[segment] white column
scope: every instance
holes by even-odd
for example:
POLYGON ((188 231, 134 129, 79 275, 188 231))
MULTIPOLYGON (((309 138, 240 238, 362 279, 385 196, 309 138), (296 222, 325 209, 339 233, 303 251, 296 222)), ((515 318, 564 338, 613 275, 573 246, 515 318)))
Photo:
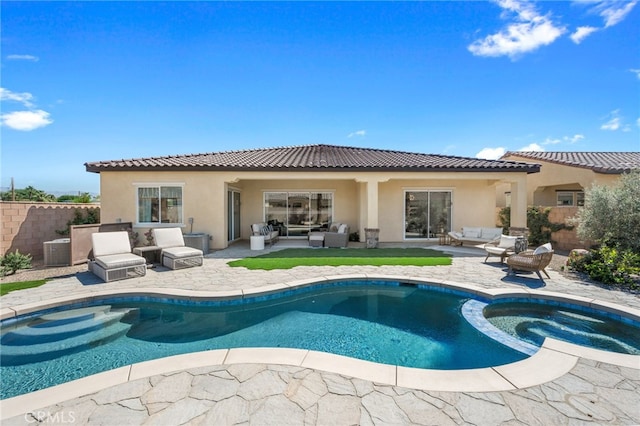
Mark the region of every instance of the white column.
POLYGON ((527 187, 526 182, 526 175, 523 175, 522 178, 517 181, 511 183, 511 216, 510 223, 512 227, 521 227, 523 228, 527 226, 527 195, 526 191, 527 187))

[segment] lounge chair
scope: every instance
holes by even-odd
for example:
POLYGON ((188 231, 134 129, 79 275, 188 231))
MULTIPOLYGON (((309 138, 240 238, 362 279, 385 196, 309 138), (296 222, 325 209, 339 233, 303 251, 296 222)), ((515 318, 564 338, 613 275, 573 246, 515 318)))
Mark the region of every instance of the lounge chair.
POLYGON ((529 250, 516 254, 512 255, 507 258, 507 263, 509 266, 508 274, 511 274, 517 271, 522 271, 535 272, 542 281, 543 279, 539 271, 543 271, 547 278, 550 278, 545 269, 549 264, 553 256, 554 252, 550 243, 547 243, 534 250, 529 250))
POLYGON ((94 259, 88 261, 88 269, 104 281, 107 282, 143 276, 146 274, 146 258, 131 253, 131 247, 128 232, 124 231, 112 232, 93 233, 91 236, 92 246, 94 259))
POLYGON ((501 235, 500 237, 484 245, 484 249, 487 254, 485 260, 484 259, 485 264, 490 256, 499 256, 502 264, 506 257, 515 253, 515 245, 518 238, 519 237, 515 236, 501 235))
POLYGON ((180 228, 153 228, 153 234, 155 243, 161 250, 160 256, 162 265, 171 269, 179 269, 203 265, 203 251, 195 248, 185 246, 184 239, 180 228))

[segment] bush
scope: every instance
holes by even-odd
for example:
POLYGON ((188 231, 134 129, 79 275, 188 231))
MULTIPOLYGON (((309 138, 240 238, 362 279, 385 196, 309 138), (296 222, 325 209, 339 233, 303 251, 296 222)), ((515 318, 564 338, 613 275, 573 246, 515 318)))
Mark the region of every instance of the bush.
POLYGON ((7 253, 4 257, 0 257, 0 275, 3 276, 15 274, 16 271, 20 269, 27 269, 31 268, 32 255, 26 255, 22 254, 17 250, 13 253, 7 253))
POLYGON ((74 212, 74 218, 67 222, 66 228, 62 230, 56 230, 55 232, 60 235, 64 236, 68 236, 70 232, 70 227, 74 225, 93 224, 100 223, 100 219, 99 215, 100 211, 96 208, 92 208, 86 209, 86 214, 87 215, 83 214, 83 209, 77 208, 74 212))
MULTIPOLYGON (((541 207, 529 206, 527 209, 527 227, 529 231, 528 241, 531 246, 538 246, 548 242, 552 242, 551 237, 552 233, 565 229, 573 229, 573 226, 562 223, 553 223, 548 219, 552 208, 546 207, 541 207)), ((507 233, 510 226, 510 207, 505 207, 500 210, 499 215, 499 219, 503 228, 503 232, 507 233)))
POLYGON ((580 257, 569 257, 567 264, 571 269, 585 273, 592 279, 605 284, 618 285, 629 285, 631 289, 636 289, 640 288, 638 274, 640 274, 640 254, 636 253, 629 249, 620 249, 604 245, 599 248, 591 251, 587 255, 580 257))

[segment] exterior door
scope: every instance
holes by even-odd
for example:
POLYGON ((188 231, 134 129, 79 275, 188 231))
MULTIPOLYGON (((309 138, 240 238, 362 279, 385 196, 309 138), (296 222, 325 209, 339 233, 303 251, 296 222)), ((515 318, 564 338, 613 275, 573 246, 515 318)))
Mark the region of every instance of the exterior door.
POLYGON ((420 191, 405 191, 405 239, 423 239, 436 238, 438 234, 443 234, 451 231, 451 191, 437 191, 424 190, 420 191))
POLYGON ((228 241, 233 241, 241 238, 240 204, 240 192, 231 190, 228 193, 228 241))

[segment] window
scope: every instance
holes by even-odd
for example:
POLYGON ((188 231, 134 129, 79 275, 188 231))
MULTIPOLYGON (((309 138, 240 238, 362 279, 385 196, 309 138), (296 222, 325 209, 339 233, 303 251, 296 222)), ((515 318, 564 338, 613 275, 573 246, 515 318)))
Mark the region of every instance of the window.
POLYGON ((584 191, 556 191, 557 201, 557 206, 584 206, 584 191))
POLYGON ((451 229, 451 201, 452 193, 449 191, 432 191, 425 190, 421 191, 405 191, 405 239, 421 239, 434 238, 438 235, 448 233, 451 229))
POLYGON ((138 223, 159 223, 182 224, 183 219, 182 206, 182 186, 155 186, 153 187, 138 187, 137 191, 138 205, 138 223))
POLYGON ((294 237, 305 237, 309 232, 329 227, 333 214, 333 192, 308 192, 264 192, 264 215, 265 221, 277 227, 281 236, 294 237))

